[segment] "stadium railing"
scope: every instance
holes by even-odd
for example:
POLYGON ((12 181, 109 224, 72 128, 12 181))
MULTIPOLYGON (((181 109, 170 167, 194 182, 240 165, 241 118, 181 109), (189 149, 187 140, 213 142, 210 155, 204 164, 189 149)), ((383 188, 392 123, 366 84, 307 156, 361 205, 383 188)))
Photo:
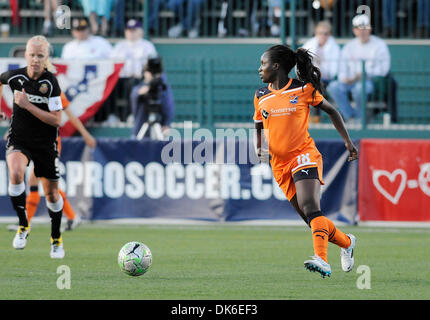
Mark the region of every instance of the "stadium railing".
MULTIPOLYGON (((180 58, 165 60, 164 65, 175 99, 175 123, 182 123, 190 120, 199 126, 213 128, 220 125, 243 127, 252 125, 253 107, 253 96, 257 88, 262 85, 255 68, 255 63, 239 58, 215 58, 186 59, 180 58)), ((364 125, 374 125, 385 126, 389 124, 415 124, 430 125, 430 97, 428 93, 430 85, 425 79, 430 76, 430 64, 423 63, 419 65, 406 66, 407 60, 393 61, 390 73, 385 77, 378 77, 373 79, 375 89, 373 93, 366 97, 364 107, 364 125)), ((119 96, 114 99, 121 102, 116 104, 115 114, 124 122, 119 125, 124 127, 129 110, 127 97, 119 96)), ((330 123, 329 117, 322 112, 321 125, 330 123)), ((95 126, 104 125, 96 122, 95 126)))
MULTIPOLYGON (((383 6, 390 1, 374 0, 285 0, 285 11, 279 10, 271 10, 268 0, 204 0, 197 16, 199 37, 280 37, 282 33, 278 28, 272 26, 272 22, 279 26, 282 14, 287 21, 285 31, 287 35, 299 37, 308 37, 312 35, 315 24, 322 20, 328 20, 332 22, 334 36, 340 38, 352 36, 351 21, 359 6, 364 5, 369 8, 374 33, 387 38, 430 38, 430 26, 424 22, 426 13, 419 9, 419 1, 391 1, 397 5, 393 12, 390 27, 384 18, 390 11, 383 6), (424 18, 420 18, 422 13, 424 18)), ((11 36, 26 36, 42 32, 43 22, 43 0, 19 0, 19 14, 21 22, 17 25, 12 24, 13 16, 10 5, 10 1, 0 0, 0 23, 11 36)), ((115 24, 115 17, 118 22, 132 18, 143 19, 149 11, 145 12, 148 8, 145 1, 136 0, 132 1, 124 1, 124 17, 114 15, 122 11, 113 6, 111 13, 109 37, 122 37, 121 24, 115 24)), ((175 12, 162 5, 158 14, 158 26, 146 26, 150 37, 168 37, 169 29, 176 25, 180 19, 187 14, 187 7, 175 12)), ((70 8, 72 17, 84 17, 83 9, 79 1, 66 0, 61 2, 70 8)), ((66 29, 54 29, 52 36, 69 36, 70 31, 66 29)), ((181 36, 187 37, 186 33, 181 36)))

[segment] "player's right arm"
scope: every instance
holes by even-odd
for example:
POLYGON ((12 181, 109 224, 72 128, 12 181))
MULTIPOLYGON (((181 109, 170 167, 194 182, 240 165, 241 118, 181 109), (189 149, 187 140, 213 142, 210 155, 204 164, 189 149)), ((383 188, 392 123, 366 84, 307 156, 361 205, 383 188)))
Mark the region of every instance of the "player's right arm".
POLYGON ((254 107, 255 109, 253 118, 255 127, 254 145, 256 153, 260 161, 260 162, 265 163, 269 162, 270 159, 268 150, 264 149, 262 141, 263 137, 263 130, 264 128, 261 114, 258 109, 258 106, 259 100, 256 94, 254 97, 254 107))

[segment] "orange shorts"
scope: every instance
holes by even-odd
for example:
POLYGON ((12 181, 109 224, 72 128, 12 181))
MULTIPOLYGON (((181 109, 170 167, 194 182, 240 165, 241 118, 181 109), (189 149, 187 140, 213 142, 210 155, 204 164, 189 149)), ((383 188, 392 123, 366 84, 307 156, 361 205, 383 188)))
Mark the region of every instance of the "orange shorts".
POLYGON ((283 191, 289 201, 293 198, 296 193, 295 183, 294 182, 293 175, 297 172, 303 169, 311 168, 316 167, 318 171, 318 177, 322 186, 324 182, 322 178, 323 168, 322 156, 316 147, 311 146, 302 150, 293 158, 282 165, 272 169, 274 177, 280 187, 283 191))

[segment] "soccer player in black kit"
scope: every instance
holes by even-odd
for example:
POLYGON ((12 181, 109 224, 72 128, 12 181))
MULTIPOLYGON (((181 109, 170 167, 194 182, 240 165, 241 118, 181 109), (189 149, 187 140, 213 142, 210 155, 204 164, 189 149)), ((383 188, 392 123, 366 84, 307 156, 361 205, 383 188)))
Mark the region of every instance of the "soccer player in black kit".
POLYGON ((58 181, 60 177, 59 173, 57 145, 56 140, 61 119, 62 105, 60 95, 61 91, 56 77, 50 72, 46 70, 46 65, 49 55, 49 43, 44 36, 35 36, 27 41, 25 55, 27 66, 19 69, 7 71, 0 75, 1 85, 9 85, 14 94, 13 112, 10 127, 7 138, 6 151, 6 160, 9 172, 9 185, 8 190, 14 209, 18 215, 19 227, 13 241, 13 248, 24 250, 30 230, 26 214, 26 199, 24 179, 25 170, 32 159, 34 163, 34 174, 41 179, 45 194, 47 206, 51 220, 51 249, 50 254, 51 258, 63 258, 65 254, 60 229, 63 205, 63 200, 59 193, 58 181))

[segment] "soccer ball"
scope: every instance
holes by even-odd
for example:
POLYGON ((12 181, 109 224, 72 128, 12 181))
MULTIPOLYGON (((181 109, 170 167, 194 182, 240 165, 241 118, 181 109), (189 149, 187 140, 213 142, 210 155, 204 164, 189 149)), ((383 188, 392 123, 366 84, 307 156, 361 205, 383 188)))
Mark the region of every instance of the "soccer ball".
POLYGON ((149 248, 145 244, 135 241, 126 243, 119 252, 118 257, 118 264, 121 270, 127 274, 131 276, 138 276, 142 275, 147 272, 152 263, 152 254, 149 248))

